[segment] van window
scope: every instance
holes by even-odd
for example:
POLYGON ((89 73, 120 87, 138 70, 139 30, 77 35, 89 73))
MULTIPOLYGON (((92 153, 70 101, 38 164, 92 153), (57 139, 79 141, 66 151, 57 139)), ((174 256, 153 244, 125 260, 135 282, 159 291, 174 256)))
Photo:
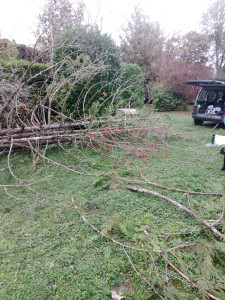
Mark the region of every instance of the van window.
POLYGON ((213 91, 207 90, 201 90, 198 96, 198 102, 200 103, 205 102, 210 105, 211 104, 216 103, 217 99, 218 99, 222 98, 223 94, 223 92, 222 91, 214 90, 213 91))
POLYGON ((207 95, 207 103, 214 103, 212 102, 216 101, 216 97, 217 93, 214 91, 209 91, 207 95))
POLYGON ((204 102, 206 98, 207 92, 206 90, 201 90, 198 96, 198 102, 204 102))
POLYGON ((218 91, 217 99, 219 99, 223 97, 224 93, 220 91, 219 93, 218 91))

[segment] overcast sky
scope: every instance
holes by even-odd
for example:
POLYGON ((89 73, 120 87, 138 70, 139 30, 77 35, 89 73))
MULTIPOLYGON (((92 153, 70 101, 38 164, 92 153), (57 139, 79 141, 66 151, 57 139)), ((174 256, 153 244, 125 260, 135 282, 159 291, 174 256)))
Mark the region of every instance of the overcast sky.
MULTIPOLYGON (((121 33, 121 26, 126 25, 127 20, 129 19, 135 5, 139 5, 144 10, 145 14, 149 16, 152 21, 158 21, 167 35, 172 35, 172 33, 184 33, 193 30, 199 30, 202 13, 206 11, 212 1, 213 0, 127 0, 84 0, 91 15, 92 20, 96 20, 102 24, 103 31, 110 33, 115 40, 119 41, 119 36, 121 33)), ((46 0, 0 0, 1 5, 0 16, 0 35, 2 38, 15 39, 17 43, 31 44, 34 43, 33 33, 37 20, 37 16, 46 0)), ((76 3, 76 0, 72 0, 70 1, 76 3)))

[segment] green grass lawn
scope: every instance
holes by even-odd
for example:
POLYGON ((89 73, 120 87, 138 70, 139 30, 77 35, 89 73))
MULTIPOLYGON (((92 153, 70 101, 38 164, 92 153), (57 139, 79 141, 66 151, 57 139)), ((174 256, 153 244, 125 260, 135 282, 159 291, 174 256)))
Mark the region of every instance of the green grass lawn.
MULTIPOLYGON (((202 224, 165 201, 154 196, 135 193, 127 190, 126 185, 136 185, 114 178, 119 177, 129 180, 143 181, 141 174, 151 181, 170 187, 192 191, 225 193, 225 174, 220 170, 223 164, 223 158, 218 147, 205 147, 205 143, 211 143, 212 133, 223 134, 223 129, 213 129, 214 125, 208 123, 201 126, 195 126, 189 112, 161 113, 161 122, 168 125, 170 134, 166 139, 166 144, 148 161, 137 156, 130 164, 129 154, 113 153, 119 158, 101 157, 90 149, 79 152, 72 146, 65 146, 67 151, 53 147, 46 150, 46 156, 59 162, 79 166, 79 171, 88 170, 93 176, 81 176, 39 159, 35 166, 31 153, 27 150, 13 152, 10 161, 14 176, 22 180, 16 180, 8 170, 7 153, 0 155, 0 184, 5 185, 38 182, 28 187, 0 187, 0 300, 13 299, 111 299, 112 290, 120 291, 128 299, 160 299, 148 284, 143 281, 134 270, 122 248, 102 237, 84 222, 77 211, 73 207, 72 200, 81 208, 81 212, 87 220, 105 234, 127 245, 148 249, 151 253, 152 257, 144 253, 129 249, 127 253, 138 272, 150 282, 161 296, 167 299, 202 299, 207 292, 211 293, 221 299, 225 299, 224 286, 224 256, 225 252, 223 240, 215 237, 210 230, 201 230, 202 224), (194 288, 167 264, 168 260, 197 284, 198 288, 194 288), (185 244, 195 244, 190 247, 179 247, 171 252, 166 250, 185 244), (114 163, 120 158, 119 166, 114 163), (179 234, 191 232, 193 234, 179 234)), ((193 195, 165 190, 144 184, 139 186, 161 193, 194 210, 205 220, 217 220, 221 215, 224 203, 224 197, 193 195)), ((216 228, 222 233, 224 229, 220 223, 216 228)))

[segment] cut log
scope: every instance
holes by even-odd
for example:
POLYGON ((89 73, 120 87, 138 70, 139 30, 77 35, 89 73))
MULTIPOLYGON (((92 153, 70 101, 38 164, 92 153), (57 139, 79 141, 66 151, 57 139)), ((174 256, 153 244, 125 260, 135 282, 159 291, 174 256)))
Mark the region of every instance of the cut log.
POLYGON ((120 119, 115 119, 113 120, 98 120, 86 121, 82 121, 71 123, 60 124, 44 125, 27 127, 13 128, 6 129, 0 130, 0 136, 10 135, 19 133, 30 132, 42 132, 51 129, 51 130, 56 129, 74 128, 72 129, 76 128, 78 129, 86 127, 84 126, 93 125, 91 126, 102 124, 107 124, 108 122, 113 123, 120 123, 124 121, 120 119))

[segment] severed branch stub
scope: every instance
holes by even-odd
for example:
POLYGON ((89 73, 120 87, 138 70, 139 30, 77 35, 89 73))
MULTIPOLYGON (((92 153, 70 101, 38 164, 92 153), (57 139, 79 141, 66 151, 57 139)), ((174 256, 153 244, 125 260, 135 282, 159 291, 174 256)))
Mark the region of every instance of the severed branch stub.
POLYGON ((153 191, 141 188, 132 187, 128 186, 127 189, 132 191, 137 192, 148 194, 158 197, 165 200, 179 208, 181 210, 187 213, 193 217, 201 222, 209 228, 216 236, 221 238, 223 236, 215 227, 211 225, 205 220, 201 220, 201 218, 197 215, 195 211, 189 209, 168 197, 153 191))

